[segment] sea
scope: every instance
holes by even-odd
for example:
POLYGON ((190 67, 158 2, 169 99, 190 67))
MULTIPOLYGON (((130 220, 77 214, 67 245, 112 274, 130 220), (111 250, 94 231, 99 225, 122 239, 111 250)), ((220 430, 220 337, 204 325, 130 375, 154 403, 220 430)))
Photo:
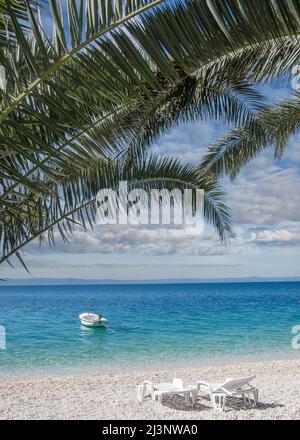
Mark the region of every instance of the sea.
POLYGON ((292 342, 300 325, 300 282, 236 282, 232 283, 171 284, 55 285, 0 285, 0 374, 29 374, 33 373, 54 374, 107 371, 106 372, 166 368, 170 365, 185 366, 254 360, 300 357, 300 351, 292 342), (91 329, 81 325, 78 314, 88 310, 102 314, 108 321, 108 327, 91 329))

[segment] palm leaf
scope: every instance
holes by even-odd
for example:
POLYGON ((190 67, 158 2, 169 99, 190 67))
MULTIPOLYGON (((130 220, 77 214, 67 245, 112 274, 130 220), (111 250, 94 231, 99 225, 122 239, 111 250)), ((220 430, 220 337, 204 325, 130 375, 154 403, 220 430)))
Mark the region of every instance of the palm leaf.
POLYGON ((292 0, 280 2, 251 0, 216 0, 208 2, 188 0, 166 5, 146 14, 140 13, 153 8, 158 2, 127 2, 127 10, 124 2, 97 1, 98 11, 93 10, 93 2, 84 2, 89 7, 85 12, 81 2, 68 4, 68 32, 64 30, 64 18, 57 2, 51 2, 54 31, 52 40, 47 37, 29 3, 26 8, 33 32, 30 37, 21 27, 16 13, 10 9, 15 36, 5 53, 0 53, 5 68, 10 72, 7 90, 2 97, 2 121, 0 132, 3 154, 0 161, 1 197, 4 242, 14 249, 13 240, 19 243, 24 228, 30 230, 30 217, 42 223, 43 216, 53 216, 52 205, 58 211, 63 209, 63 201, 57 205, 62 190, 62 199, 71 192, 67 182, 75 173, 79 177, 90 169, 96 159, 111 160, 120 152, 133 151, 138 155, 144 155, 143 148, 176 123, 202 117, 222 117, 235 125, 255 123, 256 113, 261 107, 253 105, 257 97, 251 86, 252 81, 261 82, 289 72, 300 53, 298 37, 299 27, 299 0, 292 0), (20 218, 14 228, 7 229, 14 218, 20 218), (129 20, 134 15, 139 16, 138 20, 129 20), (136 119, 133 124, 131 115, 135 115, 136 119))
POLYGON ((269 106, 264 109, 253 121, 230 133, 222 139, 215 145, 211 146, 201 163, 201 167, 219 177, 227 175, 232 179, 236 177, 243 166, 265 149, 275 146, 274 151, 275 158, 280 159, 284 152, 289 138, 299 130, 300 126, 300 104, 299 95, 297 94, 290 100, 286 101, 279 105, 269 106))
MULTIPOLYGON (((94 2, 94 0, 80 0, 78 10, 76 2, 72 1, 68 1, 68 16, 69 30, 65 25, 65 21, 60 2, 56 0, 49 0, 53 21, 53 41, 52 52, 53 62, 50 64, 47 58, 43 66, 39 67, 35 65, 35 57, 29 46, 25 33, 18 21, 17 14, 11 6, 9 1, 6 2, 9 16, 21 51, 25 57, 26 64, 32 81, 19 95, 13 98, 8 106, 1 111, 0 118, 0 123, 6 119, 22 102, 25 98, 32 94, 38 87, 46 81, 48 77, 54 75, 61 67, 69 62, 81 51, 93 43, 98 39, 115 28, 124 24, 134 17, 163 2, 163 0, 151 0, 135 1, 127 0, 123 1, 107 0, 99 2, 94 2), (70 31, 71 41, 70 49, 67 44, 67 35, 70 31), (86 8, 86 15, 84 20, 83 12, 86 8)), ((33 33, 41 51, 44 55, 48 53, 48 45, 45 43, 41 33, 40 24, 35 20, 31 5, 27 2, 23 2, 27 4, 28 15, 31 22, 33 33)))
POLYGON ((97 192, 108 187, 116 191, 120 181, 127 181, 129 189, 141 188, 150 193, 151 189, 201 189, 205 190, 204 209, 205 219, 213 225, 222 240, 226 240, 234 235, 231 225, 228 209, 224 204, 225 195, 217 182, 199 170, 192 164, 185 164, 176 159, 160 157, 152 154, 147 160, 127 161, 120 167, 117 163, 107 162, 102 160, 94 163, 94 167, 82 173, 80 177, 76 174, 72 179, 68 178, 67 182, 62 191, 60 187, 56 187, 56 196, 50 199, 38 198, 39 208, 36 213, 36 202, 33 209, 27 211, 27 216, 16 214, 10 223, 0 232, 0 242, 3 248, 3 255, 0 263, 5 261, 18 252, 28 243, 46 233, 50 244, 54 242, 54 228, 58 228, 63 239, 67 240, 74 227, 80 225, 84 227, 93 227, 97 206, 97 192), (18 230, 18 241, 15 240, 15 230, 18 230), (62 193, 64 202, 61 204, 62 193))

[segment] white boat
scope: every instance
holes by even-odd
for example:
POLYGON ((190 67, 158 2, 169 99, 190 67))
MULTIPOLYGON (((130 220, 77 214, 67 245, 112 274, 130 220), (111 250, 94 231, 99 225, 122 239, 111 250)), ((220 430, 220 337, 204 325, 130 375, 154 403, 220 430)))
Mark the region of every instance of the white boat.
POLYGON ((107 321, 105 318, 98 314, 88 313, 83 313, 79 315, 79 318, 82 324, 82 325, 90 327, 101 327, 106 326, 107 322, 107 321))

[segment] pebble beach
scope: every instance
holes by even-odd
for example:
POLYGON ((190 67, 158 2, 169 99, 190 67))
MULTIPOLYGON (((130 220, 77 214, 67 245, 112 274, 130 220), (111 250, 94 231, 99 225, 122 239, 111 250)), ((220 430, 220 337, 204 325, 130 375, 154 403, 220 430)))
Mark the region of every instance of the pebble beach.
POLYGON ((65 375, 23 376, 2 376, 0 380, 0 419, 92 419, 101 420, 116 419, 120 420, 133 419, 167 420, 178 419, 182 420, 189 419, 197 420, 206 419, 300 419, 300 360, 270 360, 259 362, 246 362, 229 364, 222 366, 205 366, 189 368, 158 369, 145 373, 130 371, 119 374, 111 373, 65 375), (241 401, 228 402, 225 412, 214 410, 208 398, 200 396, 195 407, 187 406, 183 397, 175 395, 163 397, 162 405, 149 399, 141 403, 137 401, 137 386, 145 380, 160 382, 172 381, 173 377, 179 377, 187 382, 199 380, 218 382, 227 377, 239 377, 256 375, 254 383, 259 390, 259 403, 257 408, 245 407, 241 401))

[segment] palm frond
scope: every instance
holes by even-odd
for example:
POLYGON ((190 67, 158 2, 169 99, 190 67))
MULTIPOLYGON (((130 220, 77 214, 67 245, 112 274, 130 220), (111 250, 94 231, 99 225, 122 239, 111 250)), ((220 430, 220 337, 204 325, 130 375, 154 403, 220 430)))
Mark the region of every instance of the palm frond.
POLYGON ((53 24, 53 32, 51 46, 51 53, 49 58, 49 39, 45 38, 46 34, 42 27, 41 22, 37 20, 30 1, 23 1, 27 8, 27 17, 31 24, 31 29, 36 43, 42 56, 43 63, 37 64, 35 55, 29 44, 27 36, 18 19, 20 8, 15 11, 10 2, 6 0, 7 14, 11 22, 18 44, 18 49, 25 62, 23 71, 27 77, 25 86, 19 95, 12 97, 0 114, 0 122, 4 121, 22 102, 43 84, 50 77, 56 74, 62 66, 66 65, 78 54, 105 34, 110 32, 117 27, 123 25, 134 17, 163 2, 164 0, 107 0, 99 2, 92 0, 80 0, 78 4, 72 0, 67 0, 67 20, 64 19, 64 13, 60 3, 56 0, 49 0, 53 24), (68 46, 68 35, 70 35, 70 43, 68 46))
POLYGON ((52 37, 46 34, 39 18, 30 3, 26 1, 26 14, 32 30, 31 34, 22 28, 20 19, 11 7, 8 11, 15 34, 4 51, 0 49, 0 61, 9 73, 6 93, 2 91, 0 139, 2 148, 0 160, 1 216, 5 241, 13 248, 13 239, 18 244, 24 228, 30 230, 27 219, 23 226, 22 219, 31 216, 37 221, 54 214, 51 207, 61 211, 63 203, 57 206, 56 201, 66 196, 65 191, 75 174, 79 177, 90 169, 95 160, 111 161, 122 151, 134 151, 138 155, 144 155, 143 148, 176 123, 202 117, 221 117, 236 125, 254 126, 257 119, 256 114, 260 109, 252 83, 265 81, 289 73, 300 54, 299 38, 300 0, 242 0, 178 1, 170 3, 159 1, 90 1, 68 2, 68 22, 66 31, 64 16, 57 1, 51 0, 54 29, 52 37), (7 226, 17 218, 14 229, 7 226), (162 2, 164 7, 152 9, 162 2))
POLYGON ((113 163, 109 161, 95 161, 93 168, 83 171, 81 177, 75 174, 73 178, 68 178, 66 184, 62 187, 56 186, 55 191, 55 196, 47 199, 42 197, 36 198, 33 208, 25 213, 20 213, 10 220, 0 232, 0 241, 2 248, 2 256, 0 263, 5 261, 18 252, 28 243, 46 233, 50 244, 54 242, 54 228, 58 230, 63 239, 67 240, 74 227, 80 225, 84 227, 93 227, 97 208, 97 193, 102 189, 109 188, 117 191, 120 181, 127 181, 129 189, 140 188, 150 193, 151 189, 203 189, 205 193, 204 204, 204 211, 205 219, 213 225, 222 240, 226 240, 234 236, 232 228, 228 209, 224 204, 225 195, 217 181, 197 169, 193 164, 183 163, 177 159, 163 157, 152 154, 147 160, 127 161, 121 166, 117 163, 113 163), (18 231, 17 241, 15 231, 18 231))
POLYGON ((215 145, 211 146, 201 162, 201 167, 219 177, 228 175, 233 180, 240 171, 242 167, 261 152, 267 148, 274 148, 274 155, 278 160, 282 157, 288 141, 300 128, 300 100, 299 95, 295 95, 292 99, 284 102, 280 105, 268 106, 252 121, 239 128, 234 130, 222 139, 215 145))
POLYGON ((0 0, 0 48, 2 49, 8 45, 10 39, 15 39, 16 37, 13 26, 10 11, 13 11, 14 16, 20 23, 21 29, 26 32, 30 29, 30 25, 28 19, 26 3, 29 4, 33 11, 36 13, 38 7, 43 7, 44 1, 26 0, 28 1, 20 0, 12 0, 9 2, 5 0, 0 0))

